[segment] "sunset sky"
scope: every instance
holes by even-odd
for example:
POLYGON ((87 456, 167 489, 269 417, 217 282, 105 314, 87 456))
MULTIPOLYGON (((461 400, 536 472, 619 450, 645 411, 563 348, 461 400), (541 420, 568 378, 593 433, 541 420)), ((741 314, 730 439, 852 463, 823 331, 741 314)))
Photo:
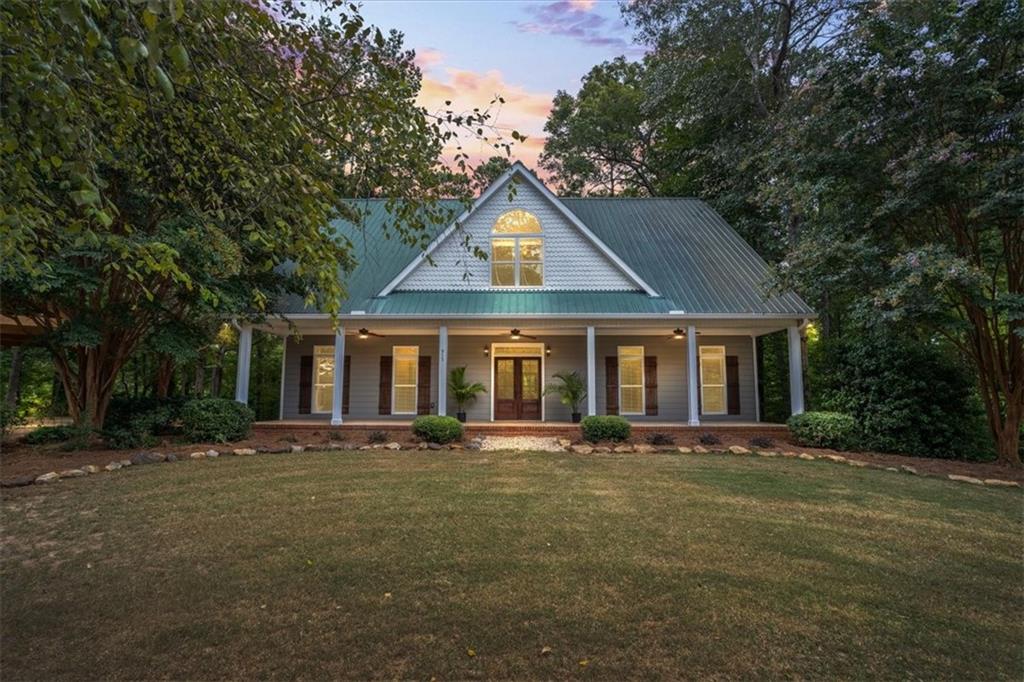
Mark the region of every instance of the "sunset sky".
MULTIPOLYGON (((555 92, 560 88, 574 93, 579 89, 580 78, 596 64, 623 54, 636 59, 642 54, 621 19, 617 2, 596 0, 512 1, 372 0, 363 4, 363 16, 383 30, 394 28, 404 33, 406 46, 417 51, 417 60, 424 74, 421 103, 431 110, 443 109, 445 100, 452 100, 452 107, 460 110, 484 106, 498 93, 507 101, 497 114, 496 123, 504 131, 515 129, 529 137, 528 141, 514 145, 513 157, 534 168, 543 146, 543 127, 555 92)), ((487 158, 491 153, 484 144, 471 140, 464 148, 471 156, 487 158)))

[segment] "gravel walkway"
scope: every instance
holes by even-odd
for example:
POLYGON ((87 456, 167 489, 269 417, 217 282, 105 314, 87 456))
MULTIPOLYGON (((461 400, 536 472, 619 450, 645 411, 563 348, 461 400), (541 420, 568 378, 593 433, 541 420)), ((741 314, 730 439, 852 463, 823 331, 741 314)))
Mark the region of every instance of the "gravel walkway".
POLYGON ((564 448, 559 443, 558 438, 530 436, 487 436, 481 440, 481 450, 491 451, 504 450, 524 450, 554 452, 563 452, 564 448))

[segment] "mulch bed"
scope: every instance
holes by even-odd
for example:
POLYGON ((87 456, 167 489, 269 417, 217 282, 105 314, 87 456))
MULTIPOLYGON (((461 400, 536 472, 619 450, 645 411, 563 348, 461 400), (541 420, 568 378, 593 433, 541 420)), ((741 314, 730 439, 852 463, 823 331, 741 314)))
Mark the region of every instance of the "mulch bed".
MULTIPOLYGON (((105 466, 108 462, 126 459, 139 450, 150 450, 187 457, 191 452, 213 448, 223 452, 238 448, 280 448, 298 444, 312 450, 329 442, 350 444, 354 447, 367 444, 368 433, 338 431, 330 428, 316 429, 303 428, 291 430, 278 427, 263 429, 256 427, 248 440, 229 444, 183 444, 168 440, 154 447, 134 450, 93 449, 68 452, 61 450, 59 445, 31 446, 15 441, 5 442, 0 453, 0 480, 30 474, 39 475, 47 472, 78 468, 90 464, 105 466)), ((833 454, 883 467, 911 466, 920 473, 944 476, 951 474, 1016 481, 1024 485, 1024 470, 995 464, 864 452, 853 453, 802 447, 780 437, 778 429, 769 429, 763 434, 776 444, 769 450, 803 452, 814 454, 833 454)), ((752 433, 746 430, 740 433, 710 428, 706 431, 714 433, 721 439, 721 446, 707 446, 711 449, 733 445, 748 447, 752 433)), ((420 442, 405 428, 391 430, 377 429, 387 435, 387 442, 396 441, 404 448, 415 448, 420 442)), ((701 433, 684 431, 672 433, 676 446, 698 446, 701 433)), ((645 443, 643 434, 632 438, 633 443, 645 443)), ((533 431, 530 435, 547 436, 544 432, 533 431)), ((478 435, 469 428, 467 438, 478 435)))

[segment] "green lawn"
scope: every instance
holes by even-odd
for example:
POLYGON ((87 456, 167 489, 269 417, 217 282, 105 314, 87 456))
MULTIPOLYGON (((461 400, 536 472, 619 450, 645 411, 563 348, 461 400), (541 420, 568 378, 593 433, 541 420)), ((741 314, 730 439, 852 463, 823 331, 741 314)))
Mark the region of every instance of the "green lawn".
POLYGON ((727 677, 1020 679, 1024 671, 1024 532, 1021 491, 985 488, 820 462, 717 456, 379 452, 252 456, 148 466, 4 493, 0 664, 5 679, 110 678, 520 678, 727 677))

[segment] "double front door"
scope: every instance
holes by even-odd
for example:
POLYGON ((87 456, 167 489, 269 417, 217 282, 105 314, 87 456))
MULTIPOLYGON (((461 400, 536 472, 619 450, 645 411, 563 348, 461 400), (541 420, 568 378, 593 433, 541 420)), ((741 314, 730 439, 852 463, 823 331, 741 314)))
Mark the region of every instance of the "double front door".
POLYGON ((540 358, 524 358, 496 357, 495 365, 494 417, 498 420, 540 420, 542 416, 541 407, 540 358))

